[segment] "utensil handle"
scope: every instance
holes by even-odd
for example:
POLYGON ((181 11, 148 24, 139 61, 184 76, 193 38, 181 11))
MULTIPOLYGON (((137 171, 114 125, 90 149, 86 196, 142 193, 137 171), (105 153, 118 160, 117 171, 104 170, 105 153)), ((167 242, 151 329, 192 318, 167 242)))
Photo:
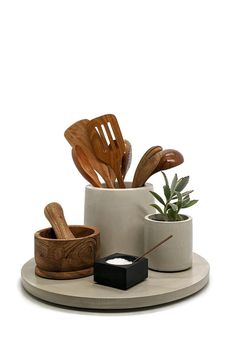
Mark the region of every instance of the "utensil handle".
POLYGON ((119 170, 116 172, 115 172, 117 176, 118 183, 120 188, 126 188, 125 185, 123 177, 121 171, 121 169, 119 170))
POLYGON ((51 224, 54 231, 57 239, 75 239, 75 238, 68 226, 64 216, 63 210, 60 204, 56 203, 57 202, 52 202, 47 205, 44 210, 44 214, 51 224))

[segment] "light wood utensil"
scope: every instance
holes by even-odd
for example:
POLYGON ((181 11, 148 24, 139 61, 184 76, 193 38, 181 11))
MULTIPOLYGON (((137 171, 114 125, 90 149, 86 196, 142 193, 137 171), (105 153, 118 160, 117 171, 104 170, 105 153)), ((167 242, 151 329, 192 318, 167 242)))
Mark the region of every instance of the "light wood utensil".
POLYGON ((102 187, 102 185, 96 173, 81 146, 77 144, 77 145, 72 148, 72 157, 75 164, 78 170, 87 181, 92 185, 96 187, 102 187))
POLYGON ((112 181, 109 174, 109 170, 106 164, 105 164, 98 159, 95 154, 91 144, 88 132, 88 128, 89 120, 85 119, 76 122, 67 129, 64 134, 65 137, 72 147, 78 145, 82 147, 83 151, 87 158, 90 164, 93 168, 104 180, 108 188, 114 188, 112 181))
POLYGON ((121 172, 121 168, 123 156, 125 152, 125 145, 119 125, 117 120, 115 116, 111 114, 107 114, 92 120, 88 123, 88 128, 90 140, 94 150, 97 158, 108 165, 112 168, 117 178, 118 182, 120 188, 125 188, 123 177, 121 172))
POLYGON ((75 239, 75 237, 72 233, 68 226, 64 216, 63 210, 60 204, 56 203, 57 202, 52 202, 46 206, 44 210, 44 214, 51 224, 55 233, 57 239, 68 240, 75 239))
POLYGON ((140 187, 144 185, 148 178, 152 175, 158 164, 159 163, 162 156, 162 147, 160 146, 153 146, 145 152, 145 153, 142 157, 136 169, 133 180, 132 187, 133 188, 140 187))

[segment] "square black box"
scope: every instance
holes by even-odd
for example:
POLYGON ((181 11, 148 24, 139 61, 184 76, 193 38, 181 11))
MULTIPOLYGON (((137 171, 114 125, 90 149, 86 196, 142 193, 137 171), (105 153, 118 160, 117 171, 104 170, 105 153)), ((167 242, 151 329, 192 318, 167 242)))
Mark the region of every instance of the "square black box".
POLYGON ((115 253, 105 257, 98 260, 94 263, 94 281, 100 284, 120 289, 125 290, 141 282, 148 277, 148 261, 146 258, 142 258, 136 262, 126 265, 118 265, 108 264, 106 261, 110 259, 117 258, 122 258, 126 259, 130 261, 134 261, 137 257, 120 253, 115 253))

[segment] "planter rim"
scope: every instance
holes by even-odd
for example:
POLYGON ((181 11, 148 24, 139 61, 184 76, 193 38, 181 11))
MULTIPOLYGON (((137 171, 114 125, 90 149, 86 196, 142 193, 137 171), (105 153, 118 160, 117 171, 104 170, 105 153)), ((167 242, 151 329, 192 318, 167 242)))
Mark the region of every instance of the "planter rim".
MULTIPOLYGON (((145 186, 141 187, 133 188, 124 188, 126 189, 120 188, 108 188, 104 187, 100 188, 101 187, 95 187, 91 185, 86 185, 86 189, 98 191, 103 191, 112 193, 115 192, 119 191, 123 192, 138 191, 144 190, 148 190, 148 189, 153 187, 153 184, 149 183, 146 183, 145 186)), ((133 183, 129 181, 125 181, 125 185, 126 184, 131 186, 132 184, 133 183)), ((104 186, 105 186, 105 184, 101 184, 104 186)))
POLYGON ((150 216, 156 215, 152 213, 150 214, 149 214, 145 216, 145 220, 153 223, 164 224, 178 224, 187 223, 187 222, 192 220, 192 217, 186 214, 181 214, 187 216, 187 219, 186 220, 176 221, 166 221, 156 220, 150 219, 150 216))

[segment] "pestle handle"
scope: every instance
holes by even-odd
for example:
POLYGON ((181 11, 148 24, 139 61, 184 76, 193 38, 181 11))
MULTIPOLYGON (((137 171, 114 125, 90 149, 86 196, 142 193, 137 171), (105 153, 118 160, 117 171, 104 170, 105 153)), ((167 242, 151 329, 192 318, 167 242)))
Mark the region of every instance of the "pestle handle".
POLYGON ((69 228, 65 219, 63 210, 60 204, 56 203, 57 202, 52 202, 47 205, 44 210, 44 213, 46 217, 51 224, 54 231, 57 239, 75 239, 75 236, 74 236, 69 228))

